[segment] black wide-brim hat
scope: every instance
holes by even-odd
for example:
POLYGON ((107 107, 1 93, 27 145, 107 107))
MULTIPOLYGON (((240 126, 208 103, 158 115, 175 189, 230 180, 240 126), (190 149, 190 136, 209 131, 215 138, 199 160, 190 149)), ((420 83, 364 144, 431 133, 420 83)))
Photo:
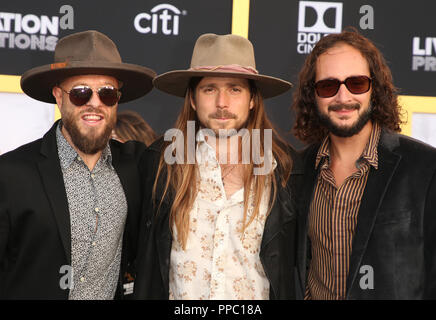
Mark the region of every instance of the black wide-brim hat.
POLYGON ((102 75, 111 76, 122 82, 120 103, 130 101, 138 98, 148 93, 153 88, 152 81, 156 74, 153 70, 143 66, 133 64, 123 63, 118 50, 113 41, 105 35, 95 30, 90 30, 73 34, 60 39, 55 49, 54 63, 33 68, 25 72, 21 78, 21 87, 24 93, 37 100, 50 103, 56 103, 55 99, 52 94, 52 88, 68 77, 80 75, 102 75))
POLYGON ((153 81, 153 85, 160 90, 173 95, 184 97, 190 81, 191 77, 234 77, 254 80, 263 98, 270 98, 281 94, 289 90, 293 85, 289 82, 275 77, 259 74, 256 68, 253 46, 249 40, 243 37, 231 34, 225 35, 219 35, 208 33, 200 36, 197 40, 193 50, 190 68, 186 70, 175 70, 164 73, 156 77, 153 81))

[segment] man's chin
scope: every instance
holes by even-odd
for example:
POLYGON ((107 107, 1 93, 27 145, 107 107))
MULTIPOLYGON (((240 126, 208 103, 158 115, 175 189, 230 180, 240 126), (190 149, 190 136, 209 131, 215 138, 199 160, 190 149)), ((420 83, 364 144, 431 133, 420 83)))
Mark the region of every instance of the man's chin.
POLYGON ((363 114, 360 114, 358 118, 351 123, 345 123, 350 121, 350 119, 341 119, 343 120, 337 119, 333 119, 327 115, 318 113, 320 122, 322 126, 323 126, 332 134, 339 137, 345 137, 343 138, 351 137, 359 133, 363 129, 370 119, 371 112, 369 107, 363 114), (349 120, 345 122, 344 120, 349 120), (340 121, 340 123, 337 122, 340 121))
POLYGON ((102 135, 98 136, 91 137, 87 136, 84 137, 84 136, 74 139, 73 142, 78 149, 85 154, 86 154, 90 155, 95 154, 103 150, 106 146, 109 140, 109 138, 102 135))
POLYGON ((95 154, 104 149, 106 146, 110 138, 112 130, 109 130, 105 125, 104 127, 94 128, 77 128, 70 133, 72 141, 77 148, 82 152, 86 154, 95 154))

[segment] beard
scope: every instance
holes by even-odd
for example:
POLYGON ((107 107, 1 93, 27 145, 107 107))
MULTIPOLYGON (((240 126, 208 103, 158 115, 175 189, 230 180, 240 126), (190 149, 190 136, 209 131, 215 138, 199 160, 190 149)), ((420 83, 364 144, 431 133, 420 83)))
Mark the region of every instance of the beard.
POLYGON ((210 129, 215 135, 215 137, 220 139, 225 138, 229 138, 235 135, 237 135, 241 128, 245 128, 248 122, 248 118, 241 123, 238 119, 237 115, 226 110, 218 110, 213 113, 208 115, 208 119, 218 119, 222 118, 233 119, 236 121, 236 127, 232 128, 226 129, 226 124, 222 123, 219 128, 210 128, 210 126, 205 123, 201 121, 200 122, 201 127, 210 129))
MULTIPOLYGON (((359 133, 371 118, 372 108, 371 102, 367 109, 360 114, 356 122, 350 126, 341 126, 334 123, 328 115, 320 112, 319 108, 317 108, 317 112, 321 125, 325 127, 330 133, 336 136, 345 138, 353 136, 359 133)), ((350 110, 358 110, 361 108, 360 104, 346 105, 340 104, 332 105, 328 107, 328 111, 335 111, 343 109, 350 110)))
MULTIPOLYGON (((95 154, 105 148, 110 138, 116 123, 116 117, 104 117, 108 121, 102 133, 98 134, 99 128, 92 128, 91 126, 86 134, 81 133, 78 123, 81 120, 76 120, 75 116, 72 112, 68 112, 62 115, 62 123, 66 130, 70 136, 72 141, 76 148, 85 154, 95 154)), ((79 118, 82 113, 91 112, 98 114, 100 113, 92 108, 90 108, 80 113, 79 118)))

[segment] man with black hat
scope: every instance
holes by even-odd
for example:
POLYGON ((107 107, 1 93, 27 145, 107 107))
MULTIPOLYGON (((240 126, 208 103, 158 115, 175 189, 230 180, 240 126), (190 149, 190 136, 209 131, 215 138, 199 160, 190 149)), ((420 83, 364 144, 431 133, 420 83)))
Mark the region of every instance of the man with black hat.
POLYGON ((0 159, 0 299, 113 299, 117 289, 121 290, 122 281, 120 275, 131 262, 132 253, 123 250, 135 245, 138 213, 141 205, 141 194, 138 164, 145 148, 143 144, 135 142, 122 144, 110 139, 115 123, 118 103, 129 101, 145 95, 152 89, 153 71, 141 66, 123 63, 116 46, 111 39, 97 31, 85 31, 62 38, 56 46, 54 63, 29 70, 21 77, 21 87, 26 94, 33 98, 44 102, 57 103, 62 116, 42 138, 3 155, 0 159))
POLYGON ((155 78, 153 84, 162 91, 185 98, 185 102, 174 129, 166 134, 169 139, 159 140, 146 150, 144 212, 141 227, 134 297, 138 299, 291 299, 295 297, 295 241, 296 211, 291 197, 294 181, 299 172, 294 150, 279 138, 266 115, 263 100, 286 92, 292 85, 287 81, 259 74, 256 69, 252 44, 245 38, 235 35, 204 34, 197 39, 193 52, 190 69, 167 72, 155 78), (250 157, 251 152, 261 157, 250 157))

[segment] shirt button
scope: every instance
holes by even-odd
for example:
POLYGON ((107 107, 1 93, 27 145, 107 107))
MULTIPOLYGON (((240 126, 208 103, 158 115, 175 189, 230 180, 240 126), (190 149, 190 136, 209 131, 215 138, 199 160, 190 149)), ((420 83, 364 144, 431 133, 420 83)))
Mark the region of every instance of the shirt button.
POLYGON ((94 240, 92 243, 92 246, 96 246, 96 242, 94 240))
POLYGON ((85 278, 83 277, 81 277, 80 280, 81 282, 85 282, 85 278))
POLYGON ((93 174, 91 174, 91 178, 94 179, 95 177, 95 175, 93 174))
POLYGON ((97 208, 99 207, 95 208, 95 212, 99 212, 99 208, 97 208))
POLYGON ((81 157, 79 155, 77 158, 78 161, 82 161, 81 157))

